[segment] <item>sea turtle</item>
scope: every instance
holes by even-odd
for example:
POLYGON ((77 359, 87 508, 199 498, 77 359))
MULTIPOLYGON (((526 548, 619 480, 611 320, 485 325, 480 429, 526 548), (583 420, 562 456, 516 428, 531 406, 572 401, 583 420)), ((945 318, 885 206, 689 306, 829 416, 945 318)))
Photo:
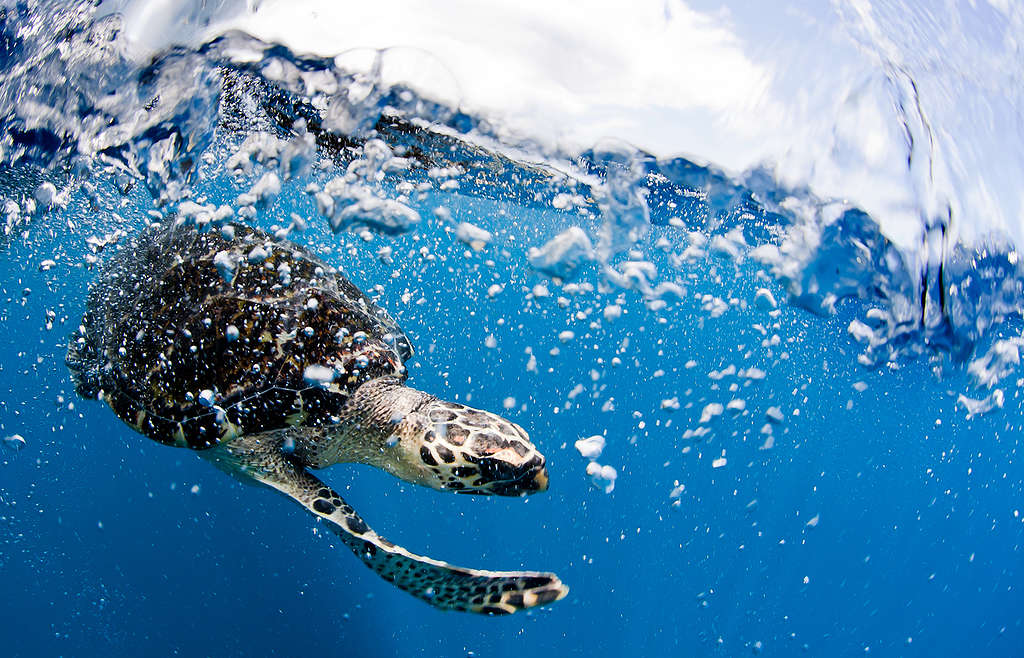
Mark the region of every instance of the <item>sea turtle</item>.
POLYGON ((341 462, 366 462, 410 482, 459 493, 522 495, 547 489, 545 461, 521 427, 496 415, 437 398, 403 385, 413 347, 393 319, 340 273, 301 246, 239 223, 203 232, 180 219, 147 228, 108 261, 91 290, 82 324, 69 340, 67 360, 80 396, 103 400, 130 427, 158 442, 192 449, 222 469, 248 482, 259 482, 285 494, 324 521, 362 561, 388 581, 439 608, 498 615, 557 601, 568 588, 552 573, 464 569, 411 553, 377 535, 343 499, 308 471, 341 462))

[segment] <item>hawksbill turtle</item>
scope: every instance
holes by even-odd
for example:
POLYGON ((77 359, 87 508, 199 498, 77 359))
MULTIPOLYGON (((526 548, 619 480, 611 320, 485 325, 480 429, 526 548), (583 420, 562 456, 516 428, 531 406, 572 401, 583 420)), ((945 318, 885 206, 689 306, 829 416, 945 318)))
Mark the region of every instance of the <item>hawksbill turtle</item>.
POLYGON ((522 495, 547 489, 546 461, 520 426, 494 414, 443 400, 403 385, 413 346, 392 318, 335 269, 303 247, 240 223, 202 232, 180 219, 149 227, 107 261, 90 291, 82 324, 69 340, 67 362, 80 396, 102 400, 130 427, 161 443, 193 449, 216 466, 247 482, 263 484, 288 496, 323 521, 370 568, 391 583, 439 608, 499 615, 560 600, 569 590, 553 573, 467 569, 414 554, 376 534, 340 495, 309 472, 344 461, 371 464, 409 482, 459 493, 522 495))

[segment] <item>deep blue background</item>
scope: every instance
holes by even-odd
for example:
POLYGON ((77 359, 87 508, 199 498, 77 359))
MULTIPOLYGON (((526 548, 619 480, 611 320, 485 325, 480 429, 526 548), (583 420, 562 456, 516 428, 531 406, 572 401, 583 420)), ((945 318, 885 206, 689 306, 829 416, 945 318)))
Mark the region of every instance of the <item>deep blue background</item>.
MULTIPOLYGON (((499 619, 440 612, 380 581, 295 504, 269 491, 236 483, 186 451, 158 445, 132 433, 102 405, 75 398, 63 360, 64 337, 77 325, 91 273, 81 266, 85 239, 114 220, 77 206, 49 216, 0 254, 0 382, 0 434, 21 433, 29 445, 0 462, 0 635, 10 656, 203 655, 604 656, 787 655, 1024 656, 1023 469, 1019 460, 1020 400, 1010 377, 1005 409, 969 421, 954 402, 968 384, 954 369, 938 380, 925 360, 872 372, 860 368, 845 326, 862 308, 844 305, 836 317, 820 318, 782 304, 778 318, 738 305, 716 319, 700 308, 703 293, 750 302, 762 285, 785 297, 750 264, 706 259, 673 273, 658 250, 649 253, 665 279, 683 279, 688 294, 659 312, 649 311, 635 291, 565 295, 569 306, 560 309, 558 285, 543 299, 529 293, 543 278, 526 267, 524 253, 571 222, 565 214, 529 210, 450 195, 420 202, 425 224, 418 234, 396 238, 328 235, 317 219, 299 240, 314 245, 365 289, 381 284, 380 298, 417 345, 410 385, 497 412, 509 395, 518 402, 507 415, 525 427, 550 461, 552 490, 528 499, 455 497, 409 485, 366 467, 340 465, 320 473, 383 535, 416 552, 477 568, 555 570, 572 589, 566 599, 549 608, 499 619), (592 487, 573 441, 600 432, 609 440, 601 460, 621 473, 612 495, 592 487), (443 203, 457 220, 472 221, 497 232, 495 246, 474 254, 429 212, 443 203), (713 434, 698 442, 681 438, 707 403, 745 398, 748 411, 716 419, 713 434), (766 370, 764 381, 706 377, 730 364, 766 370), (772 450, 760 450, 766 408, 784 410, 772 450), (627 314, 609 324, 600 311, 620 296, 627 314), (384 244, 394 247, 394 264, 382 264, 373 253, 384 244), (781 337, 781 345, 768 349, 756 324, 781 337), (676 479, 687 487, 675 509, 669 495, 676 479), (660 401, 675 396, 684 406, 673 413, 660 409, 660 401), (38 263, 56 254, 59 267, 39 273, 38 263), (527 346, 537 355, 538 372, 527 372, 527 346), (48 308, 59 316, 52 331, 43 327, 48 308), (506 286, 493 300, 485 292, 495 281, 506 286), (567 345, 557 339, 565 327, 577 334, 567 345), (710 463, 724 452, 729 463, 717 470, 710 463)), ((294 184, 260 220, 265 226, 293 210, 312 218, 311 205, 294 184)), ((139 195, 120 212, 131 231, 147 206, 139 195)), ((207 190, 212 200, 231 198, 238 190, 212 180, 207 190)), ((682 235, 657 227, 648 244, 663 234, 677 244, 682 235)), ((584 271, 579 281, 598 284, 595 271, 584 271)))

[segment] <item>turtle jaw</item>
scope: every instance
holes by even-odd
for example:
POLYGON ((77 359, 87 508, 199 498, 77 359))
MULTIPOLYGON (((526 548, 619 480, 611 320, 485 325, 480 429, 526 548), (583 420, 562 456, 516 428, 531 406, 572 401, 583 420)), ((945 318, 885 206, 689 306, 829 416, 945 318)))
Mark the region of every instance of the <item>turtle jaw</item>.
POLYGON ((533 448, 534 453, 528 461, 517 464, 506 461, 508 455, 503 455, 481 459, 468 456, 468 460, 479 467, 483 478, 477 478, 472 484, 476 486, 455 489, 457 493, 485 495, 523 496, 548 490, 549 479, 544 457, 533 448))
POLYGON ((506 496, 523 496, 535 493, 546 491, 549 483, 547 469, 542 465, 529 472, 520 479, 509 481, 497 481, 490 483, 480 490, 463 490, 459 493, 480 494, 486 495, 490 494, 506 496))
POLYGON ((539 492, 547 491, 549 484, 549 479, 546 467, 543 467, 537 471, 533 479, 534 491, 539 492))

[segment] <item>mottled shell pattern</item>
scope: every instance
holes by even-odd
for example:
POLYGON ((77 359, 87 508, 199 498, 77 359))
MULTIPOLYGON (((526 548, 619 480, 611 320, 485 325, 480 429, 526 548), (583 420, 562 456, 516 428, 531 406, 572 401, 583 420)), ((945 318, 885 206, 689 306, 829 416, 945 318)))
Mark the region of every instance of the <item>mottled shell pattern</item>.
POLYGON ((90 293, 82 326, 70 339, 68 361, 80 394, 105 400, 122 420, 157 442, 203 450, 238 436, 293 426, 326 426, 335 421, 349 396, 362 383, 381 376, 406 377, 402 363, 412 355, 411 343, 393 320, 341 274, 301 246, 239 223, 204 232, 174 220, 162 226, 151 226, 109 260, 90 293))

